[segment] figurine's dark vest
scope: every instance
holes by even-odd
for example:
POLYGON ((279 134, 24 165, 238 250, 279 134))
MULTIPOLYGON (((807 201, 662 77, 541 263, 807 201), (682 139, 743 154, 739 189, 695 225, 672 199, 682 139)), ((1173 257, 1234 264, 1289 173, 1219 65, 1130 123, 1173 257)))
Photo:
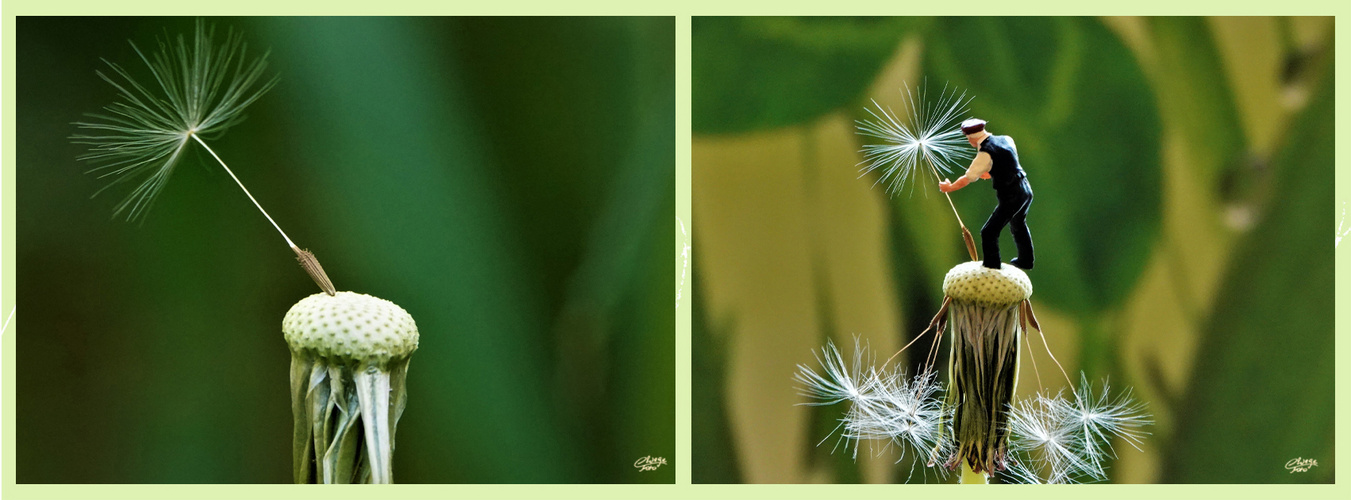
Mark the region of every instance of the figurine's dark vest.
POLYGON ((986 152, 991 156, 992 164, 989 174, 994 188, 998 190, 1016 184, 1026 176, 1019 163, 1016 147, 1012 139, 1007 136, 990 135, 981 143, 979 151, 986 152))

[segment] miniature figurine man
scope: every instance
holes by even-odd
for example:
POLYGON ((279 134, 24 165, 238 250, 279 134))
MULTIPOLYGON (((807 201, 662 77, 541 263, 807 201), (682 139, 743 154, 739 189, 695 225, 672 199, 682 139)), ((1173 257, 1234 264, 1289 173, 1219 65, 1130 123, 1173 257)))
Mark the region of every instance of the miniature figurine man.
POLYGON ((941 181, 939 187, 942 192, 949 193, 958 190, 979 179, 991 179, 999 203, 981 230, 982 249, 984 257, 983 265, 988 268, 1000 269, 1001 264, 999 245, 999 237, 1005 225, 1009 225, 1019 255, 1008 263, 1014 266, 1029 270, 1034 267, 1033 245, 1026 222, 1026 217, 1033 195, 1024 170, 1020 167, 1015 143, 1009 136, 994 136, 985 130, 986 121, 973 118, 961 122, 961 129, 970 143, 978 152, 965 174, 955 182, 941 181))

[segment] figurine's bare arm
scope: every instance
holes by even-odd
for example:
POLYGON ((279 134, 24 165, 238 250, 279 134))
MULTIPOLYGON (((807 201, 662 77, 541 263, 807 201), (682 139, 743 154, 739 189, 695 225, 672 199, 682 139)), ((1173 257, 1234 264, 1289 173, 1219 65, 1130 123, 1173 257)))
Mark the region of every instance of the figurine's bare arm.
POLYGON ((979 179, 990 179, 989 171, 992 166, 992 159, 988 153, 984 152, 979 152, 973 160, 966 173, 955 182, 950 183, 946 181, 941 181, 939 185, 941 191, 946 193, 958 190, 979 179))
POLYGON ((972 162, 965 175, 969 182, 973 182, 979 179, 990 179, 989 172, 992 166, 992 159, 989 153, 983 151, 978 153, 972 162))

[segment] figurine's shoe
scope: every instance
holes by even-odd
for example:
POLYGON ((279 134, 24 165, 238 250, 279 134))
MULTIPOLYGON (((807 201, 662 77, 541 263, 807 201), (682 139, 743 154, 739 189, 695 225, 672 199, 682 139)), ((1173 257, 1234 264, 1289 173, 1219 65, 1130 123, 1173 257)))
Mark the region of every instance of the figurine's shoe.
POLYGON ((1034 266, 1033 260, 1029 259, 1024 262, 1019 258, 1013 258, 1008 263, 1014 266, 1026 270, 1031 270, 1034 266))

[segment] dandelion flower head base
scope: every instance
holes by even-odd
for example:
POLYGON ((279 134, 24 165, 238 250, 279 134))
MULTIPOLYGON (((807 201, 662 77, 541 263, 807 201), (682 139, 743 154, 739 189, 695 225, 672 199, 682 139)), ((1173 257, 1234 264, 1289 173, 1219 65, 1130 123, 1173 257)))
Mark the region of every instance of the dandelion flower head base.
POLYGON ((1011 266, 994 269, 985 268, 981 262, 971 261, 954 266, 945 276, 943 290, 950 302, 948 323, 951 327, 950 376, 951 390, 949 403, 954 407, 953 428, 958 445, 956 451, 944 464, 951 469, 966 464, 973 472, 991 474, 1006 469, 1008 405, 1012 402, 1016 384, 1023 328, 1022 305, 1032 294, 1031 282, 1023 271, 1011 266))
POLYGON ((1019 302, 1000 306, 954 298, 949 307, 952 343, 949 362, 951 391, 950 403, 953 407, 953 428, 957 442, 957 449, 944 464, 951 470, 964 462, 975 472, 992 473, 1005 470, 1008 413, 1005 407, 1012 401, 1016 386, 1020 343, 1022 334, 1019 302))
POLYGON ((396 427, 407 402, 406 375, 411 354, 417 349, 419 337, 416 324, 407 312, 392 302, 367 295, 350 292, 339 292, 334 295, 316 294, 301 300, 288 311, 282 323, 283 334, 292 353, 291 374, 291 391, 294 422, 293 435, 294 480, 298 483, 392 483, 392 461, 396 427))

